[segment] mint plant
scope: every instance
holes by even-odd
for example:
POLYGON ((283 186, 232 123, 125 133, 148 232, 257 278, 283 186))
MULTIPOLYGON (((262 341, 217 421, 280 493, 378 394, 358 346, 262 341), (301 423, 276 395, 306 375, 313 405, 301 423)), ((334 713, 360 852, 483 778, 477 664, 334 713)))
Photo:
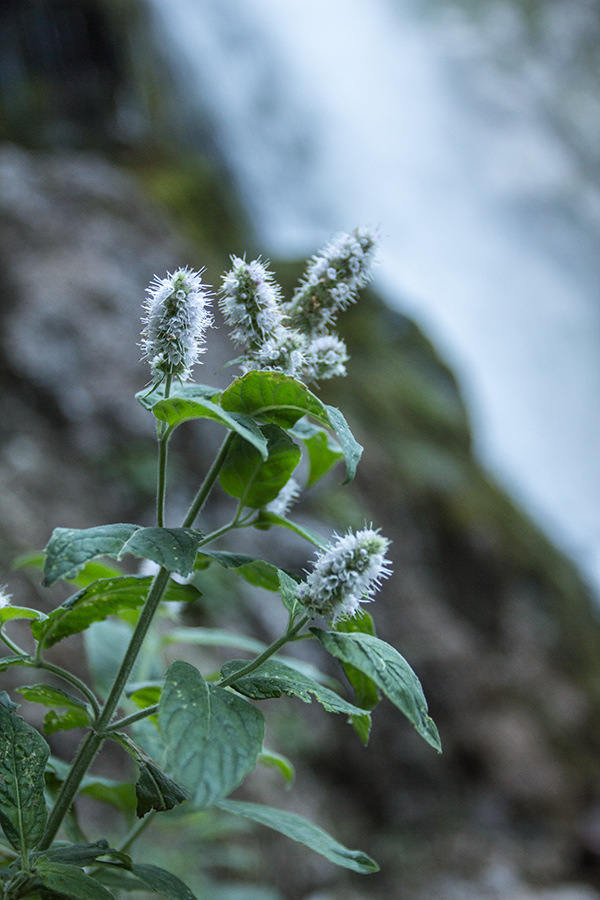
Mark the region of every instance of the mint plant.
POLYGON ((397 650, 376 636, 373 620, 364 607, 391 572, 388 540, 371 526, 325 540, 288 517, 301 488, 293 473, 305 451, 308 487, 343 460, 347 482, 353 478, 362 452, 339 409, 324 404, 307 384, 345 373, 348 351, 333 329, 337 317, 369 279, 377 242, 368 228, 339 236, 309 262, 305 276, 288 302, 264 262, 233 258, 217 300, 241 354, 234 362, 243 372, 223 391, 190 380, 212 326, 211 293, 199 273, 185 267, 150 284, 143 317, 142 358, 150 364, 151 382, 136 397, 157 422, 158 466, 156 525, 104 524, 88 529, 55 528, 43 555, 43 583, 48 587, 62 580, 77 590, 49 614, 14 604, 5 591, 0 592, 0 637, 5 647, 0 672, 21 667, 47 672, 54 680, 16 688, 25 701, 46 706, 43 733, 85 728, 85 734, 70 764, 51 755, 47 739, 17 714, 18 705, 4 691, 0 696, 0 879, 5 900, 29 897, 110 900, 114 890, 150 890, 173 900, 191 900, 192 892, 175 874, 136 860, 130 851, 137 836, 154 815, 180 806, 193 812, 215 808, 283 833, 343 867, 362 873, 377 871, 377 864, 363 852, 348 849, 320 828, 294 813, 230 797, 259 762, 275 762, 287 778, 292 765, 267 748, 261 700, 282 697, 316 700, 327 712, 345 715, 365 745, 369 737, 371 713, 383 694, 405 715, 431 747, 442 749, 417 676, 397 650), (231 575, 278 593, 287 613, 287 626, 271 646, 217 629, 176 628, 176 635, 154 627, 170 604, 197 600, 209 566, 224 567, 231 575), (169 441, 176 428, 199 418, 215 421, 225 429, 224 440, 180 525, 172 527, 165 522, 169 441), (131 633, 109 689, 47 659, 47 649, 108 619, 115 616, 131 633), (223 540, 246 528, 291 530, 316 547, 316 556, 303 575, 281 569, 273 562, 228 549, 223 540), (146 657, 156 667, 156 648, 171 640, 197 642, 199 630, 207 643, 255 649, 244 658, 229 659, 219 671, 203 672, 181 659, 142 683, 133 681, 136 666, 146 657), (82 794, 111 799, 131 796, 139 820, 115 847, 105 838, 89 840, 78 819, 76 798, 82 794), (284 652, 289 644, 312 639, 339 662, 353 693, 351 700, 329 686, 329 680, 284 652), (89 770, 106 741, 116 742, 131 756, 137 776, 135 783, 102 785, 89 770), (210 533, 203 528, 203 508, 216 483, 231 499, 231 520, 210 533), (127 554, 150 562, 155 574, 125 574, 116 564, 127 554), (11 622, 29 619, 32 649, 24 649, 9 635, 11 622))

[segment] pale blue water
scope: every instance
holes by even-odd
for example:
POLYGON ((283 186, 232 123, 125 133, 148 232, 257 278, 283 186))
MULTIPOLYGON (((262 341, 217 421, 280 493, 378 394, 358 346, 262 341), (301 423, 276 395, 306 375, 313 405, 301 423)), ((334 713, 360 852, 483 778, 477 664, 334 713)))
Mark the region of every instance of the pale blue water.
MULTIPOLYGON (((455 17, 420 19, 412 5, 395 0, 153 0, 167 47, 184 83, 189 115, 206 103, 223 150, 236 174, 268 254, 296 256, 313 252, 333 231, 365 223, 380 226, 383 238, 377 284, 389 301, 416 317, 436 342, 458 374, 472 415, 478 454, 491 471, 600 587, 600 267, 598 263, 600 200, 579 169, 578 158, 549 126, 536 104, 547 74, 538 65, 533 80, 519 67, 502 75, 486 56, 486 39, 455 17)), ((498 17, 497 34, 510 40, 511 18, 498 17)))

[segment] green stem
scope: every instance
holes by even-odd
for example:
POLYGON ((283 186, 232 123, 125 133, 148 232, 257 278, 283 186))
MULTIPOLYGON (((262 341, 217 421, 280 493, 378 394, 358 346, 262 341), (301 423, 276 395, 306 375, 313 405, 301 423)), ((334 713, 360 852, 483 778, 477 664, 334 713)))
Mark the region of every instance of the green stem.
POLYGON ((219 687, 226 687, 231 685, 241 678, 253 672, 287 643, 293 640, 297 634, 307 623, 311 619, 308 615, 301 619, 283 635, 273 643, 254 660, 244 667, 226 678, 217 683, 219 687))
POLYGON ((104 732, 108 734, 117 731, 118 731, 144 718, 157 714, 158 710, 158 705, 153 705, 155 706, 147 707, 119 720, 106 728, 104 732))
POLYGON ((93 693, 83 681, 73 674, 65 670, 60 667, 40 659, 35 661, 35 668, 43 669, 59 677, 70 684, 75 688, 88 700, 97 719, 100 713, 100 707, 97 699, 93 693))
POLYGON ((18 656, 24 658, 30 658, 28 653, 21 648, 14 642, 3 632, 2 628, 0 628, 0 640, 13 652, 18 656))
POLYGON ((191 505, 183 523, 183 527, 192 527, 194 522, 199 514, 214 484, 228 453, 230 444, 234 436, 234 432, 229 432, 222 445, 214 461, 198 491, 191 505))
MULTIPOLYGON (((166 423, 161 422, 157 424, 158 440, 158 467, 157 490, 157 525, 164 528, 165 514, 166 486, 167 476, 167 464, 169 433, 166 423)), ((165 381, 164 399, 169 398, 172 382, 172 375, 168 374, 165 381)))
POLYGON ((138 837, 148 826, 154 818, 156 814, 157 810, 150 810, 144 817, 144 818, 133 826, 129 832, 116 847, 117 850, 125 853, 138 837))
POLYGON ((134 664, 158 606, 166 589, 170 573, 162 566, 154 579, 122 663, 105 704, 97 720, 94 731, 90 732, 81 744, 69 774, 62 786, 49 817, 44 834, 37 849, 43 850, 49 847, 73 801, 83 778, 106 737, 106 731, 117 708, 134 664))

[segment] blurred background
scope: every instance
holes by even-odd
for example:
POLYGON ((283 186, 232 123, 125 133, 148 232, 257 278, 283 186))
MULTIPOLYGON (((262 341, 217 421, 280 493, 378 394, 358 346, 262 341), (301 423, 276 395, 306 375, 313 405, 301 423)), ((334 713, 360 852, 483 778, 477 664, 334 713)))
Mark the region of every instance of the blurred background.
MULTIPOLYGON (((131 397, 148 379, 138 357, 140 302, 151 277, 182 264, 207 267, 207 280, 216 285, 231 253, 267 256, 286 290, 291 290, 305 260, 336 231, 368 223, 383 237, 374 288, 340 323, 352 355, 348 378, 323 385, 322 398, 341 407, 366 451, 355 485, 341 489, 337 478, 305 497, 298 512, 313 527, 340 529, 372 520, 393 539, 394 573, 374 611, 380 634, 405 654, 423 681, 446 751, 438 759, 389 708, 376 710, 372 742, 365 751, 345 723, 328 722, 309 708, 272 721, 279 749, 298 760, 298 793, 283 797, 276 778, 256 777, 246 796, 298 809, 379 859, 383 872, 367 879, 351 876, 270 837, 239 835, 239 852, 225 851, 218 823, 197 822, 196 844, 177 851, 192 888, 217 900, 376 898, 591 900, 600 896, 600 670, 598 606, 600 587, 600 255, 600 4, 595 0, 74 0, 4 0, 0 6, 0 528, 0 580, 25 603, 52 603, 33 578, 9 569, 15 555, 44 546, 54 525, 83 526, 118 520, 152 522, 154 461, 151 425, 131 397), (308 716, 312 737, 307 741, 299 715, 308 716)), ((195 623, 222 625, 224 616, 268 639, 276 625, 270 599, 252 595, 245 618, 217 599, 230 585, 215 584, 195 623)), ((197 478, 209 458, 194 430, 174 447, 173 464, 183 486, 171 496, 173 522, 187 501, 186 476, 197 478)), ((200 380, 210 381, 230 352, 223 330, 215 337, 200 380)), ((307 550, 278 536, 277 557, 301 571, 307 550)), ((173 853, 178 849, 177 820, 159 839, 173 853)))

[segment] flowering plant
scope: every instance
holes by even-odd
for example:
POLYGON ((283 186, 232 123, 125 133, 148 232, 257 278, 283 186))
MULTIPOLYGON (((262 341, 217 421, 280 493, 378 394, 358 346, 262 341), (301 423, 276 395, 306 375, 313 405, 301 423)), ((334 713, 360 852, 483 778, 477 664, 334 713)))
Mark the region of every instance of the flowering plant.
MULTIPOLYGON (((265 263, 235 258, 223 279, 219 302, 234 341, 243 347, 241 374, 223 391, 190 382, 212 324, 211 293, 198 272, 183 268, 151 284, 145 306, 141 357, 151 365, 151 384, 136 397, 158 422, 157 525, 106 524, 86 529, 55 528, 43 555, 44 585, 65 581, 78 590, 49 614, 13 604, 5 590, 0 591, 0 638, 5 648, 0 673, 18 666, 45 671, 71 690, 50 683, 28 684, 17 689, 26 701, 49 707, 42 730, 47 734, 83 727, 86 733, 70 765, 52 756, 46 738, 24 720, 6 692, 0 694, 0 822, 5 840, 0 842, 0 879, 5 900, 29 897, 110 900, 115 889, 152 891, 174 900, 192 900, 191 890, 176 876, 154 865, 135 862, 129 851, 139 832, 156 814, 179 806, 195 811, 215 808, 279 831, 341 866, 366 874, 378 866, 365 852, 349 850, 320 828, 291 812, 229 797, 259 762, 275 763, 288 778, 292 765, 266 747, 262 700, 285 695, 319 702, 326 711, 345 715, 363 741, 368 742, 371 712, 383 694, 404 714, 430 745, 441 748, 418 678, 398 651, 376 636, 373 621, 361 605, 372 600, 381 581, 391 575, 388 540, 370 526, 325 540, 287 517, 302 488, 293 476, 305 447, 310 486, 343 459, 347 481, 352 480, 362 452, 339 409, 325 405, 306 384, 345 373, 346 347, 332 330, 336 318, 368 280, 377 241, 368 228, 338 237, 311 260, 298 290, 287 303, 265 263), (229 659, 219 671, 203 674, 193 665, 180 659, 156 673, 155 649, 161 638, 152 627, 166 605, 196 600, 207 567, 219 566, 279 594, 287 613, 287 627, 270 646, 259 646, 248 659, 229 659), (225 428, 225 439, 179 527, 166 526, 168 440, 184 422, 211 419, 225 428), (104 786, 103 798, 136 812, 139 820, 114 848, 106 839, 89 840, 77 820, 77 797, 96 783, 89 767, 106 741, 116 742, 131 756, 137 775, 135 782, 104 786), (116 617, 128 631, 128 641, 108 686, 98 677, 87 680, 47 659, 47 649, 77 633, 92 633, 109 617, 116 617), (212 547, 214 543, 242 528, 288 528, 317 547, 316 560, 304 575, 289 572, 263 559, 212 547), (310 638, 340 662, 354 694, 351 701, 326 685, 327 679, 283 652, 287 644, 310 638), (206 534, 201 519, 206 500, 217 482, 234 503, 230 522, 206 534), (154 574, 127 575, 115 566, 127 553, 152 563, 154 574), (6 632, 16 620, 30 620, 33 650, 24 649, 6 632), (140 685, 135 667, 145 655, 152 658, 151 677, 140 685)), ((256 648, 257 641, 191 627, 191 642, 256 648)))

